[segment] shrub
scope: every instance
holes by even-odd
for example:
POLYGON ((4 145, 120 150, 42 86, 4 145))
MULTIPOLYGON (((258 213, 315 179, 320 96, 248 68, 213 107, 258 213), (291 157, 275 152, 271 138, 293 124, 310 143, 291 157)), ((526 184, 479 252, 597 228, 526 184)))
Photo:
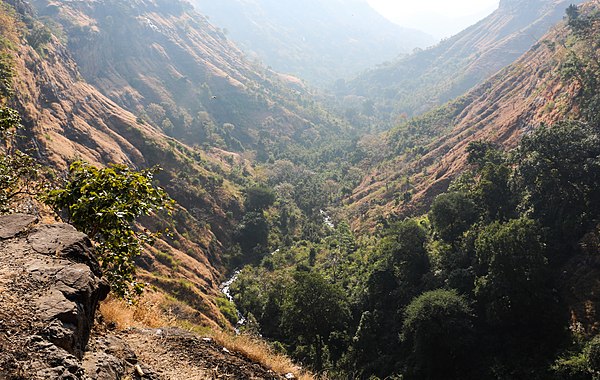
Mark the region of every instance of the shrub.
POLYGON ((78 160, 70 166, 68 179, 63 188, 50 191, 45 198, 46 202, 65 216, 67 221, 96 241, 96 250, 102 267, 113 289, 118 295, 129 299, 141 292, 144 286, 136 281, 134 258, 140 254, 144 243, 151 244, 157 235, 146 230, 140 231, 135 228, 136 218, 150 214, 157 210, 166 209, 170 210, 173 202, 164 190, 151 184, 158 167, 135 172, 124 165, 116 164, 100 169, 78 160))

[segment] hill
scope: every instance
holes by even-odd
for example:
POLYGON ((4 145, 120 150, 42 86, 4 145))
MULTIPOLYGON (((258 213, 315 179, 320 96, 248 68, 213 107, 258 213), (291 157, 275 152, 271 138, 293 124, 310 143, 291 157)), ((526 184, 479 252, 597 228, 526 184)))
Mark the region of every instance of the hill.
POLYGON ((409 117, 423 113, 457 97, 462 95, 517 59, 533 45, 557 22, 561 20, 568 5, 579 1, 545 0, 503 0, 497 10, 483 20, 435 46, 368 71, 355 79, 339 86, 337 90, 339 95, 353 95, 349 99, 357 96, 374 102, 374 113, 380 118, 393 123, 400 117, 409 117))
MULTIPOLYGON (((18 24, 18 33, 2 52, 10 58, 10 68, 3 67, 2 74, 11 73, 13 94, 7 102, 19 111, 24 128, 19 133, 18 144, 43 164, 54 169, 60 179, 71 161, 81 159, 99 167, 113 163, 123 163, 138 169, 159 165, 164 169, 155 178, 178 203, 172 219, 144 220, 146 228, 167 227, 172 231, 172 236, 165 236, 139 260, 141 279, 173 296, 165 299, 165 307, 176 307, 182 317, 200 324, 227 327, 229 323, 218 308, 217 299, 221 294, 218 287, 224 271, 224 251, 230 246, 236 218, 240 218, 243 210, 239 172, 247 171, 244 181, 251 176, 251 169, 239 155, 215 149, 204 151, 183 144, 168 136, 160 129, 136 116, 104 95, 84 79, 66 47, 49 32, 44 39, 32 43, 31 34, 46 30, 27 3, 18 0, 11 3, 21 12, 13 16, 9 8, 2 8, 3 20, 20 19, 24 21, 9 21, 18 24)), ((35 206, 30 212, 38 212, 35 206)))
POLYGON ((235 42, 250 56, 261 60, 278 71, 305 79, 312 84, 329 84, 338 79, 352 76, 376 64, 397 58, 399 55, 411 52, 414 48, 427 46, 433 42, 432 38, 421 32, 401 27, 392 23, 380 15, 363 0, 292 1, 262 0, 245 1, 235 0, 214 1, 206 0, 195 0, 191 2, 216 25, 224 28, 235 42))
POLYGON ((64 34, 67 48, 77 65, 83 78, 110 99, 156 126, 164 133, 188 144, 222 148, 239 152, 259 149, 259 156, 267 156, 275 151, 290 150, 292 146, 311 146, 347 128, 342 122, 321 109, 309 92, 297 81, 250 62, 226 37, 221 30, 211 25, 205 17, 195 12, 188 3, 176 0, 145 1, 127 2, 118 0, 61 2, 46 0, 36 0, 32 2, 40 16, 54 23, 64 34))
POLYGON ((564 79, 564 66, 569 64, 571 34, 562 22, 538 41, 529 51, 512 64, 464 95, 422 115, 405 122, 390 131, 385 139, 373 140, 363 139, 363 151, 373 152, 362 162, 368 173, 349 199, 352 214, 364 221, 373 221, 392 214, 404 215, 421 212, 426 209, 436 195, 446 190, 451 181, 467 168, 466 148, 471 141, 485 140, 508 149, 516 146, 522 136, 542 124, 551 124, 564 119, 580 119, 576 102, 577 86, 564 79))

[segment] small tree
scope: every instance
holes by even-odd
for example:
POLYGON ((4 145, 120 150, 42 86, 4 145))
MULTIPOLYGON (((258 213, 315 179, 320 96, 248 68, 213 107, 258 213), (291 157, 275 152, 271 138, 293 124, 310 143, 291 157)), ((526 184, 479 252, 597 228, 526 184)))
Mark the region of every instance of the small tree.
POLYGON ((550 228, 552 241, 573 245, 592 227, 596 225, 600 219, 600 198, 597 193, 600 186, 600 135, 596 128, 575 122, 563 122, 550 127, 540 127, 524 138, 516 153, 517 164, 517 184, 525 194, 526 205, 532 209, 532 216, 541 222, 544 227, 550 228))
POLYGON ((134 258, 140 254, 144 243, 151 244, 157 235, 146 230, 140 231, 135 227, 135 222, 138 217, 150 214, 157 210, 171 209, 173 202, 163 189, 152 184, 154 174, 160 169, 156 167, 140 171, 131 170, 127 166, 116 164, 100 169, 78 160, 69 167, 69 175, 64 188, 50 191, 46 198, 47 203, 66 216, 67 221, 96 241, 96 250, 104 272, 111 284, 112 290, 122 297, 128 298, 141 293, 143 285, 135 280, 135 269, 134 258))
POLYGON ((21 120, 16 110, 6 107, 0 107, 0 140, 1 144, 0 163, 0 212, 6 212, 11 211, 11 204, 19 197, 25 195, 35 195, 39 192, 41 181, 38 181, 38 172, 40 168, 33 158, 25 153, 13 147, 15 131, 21 127, 21 120))
POLYGON ((283 305, 282 322, 284 329, 292 336, 297 337, 311 345, 314 349, 314 367, 319 372, 323 367, 323 347, 329 343, 333 332, 343 332, 346 328, 350 315, 346 300, 341 290, 326 280, 316 272, 296 272, 294 276, 294 283, 288 291, 283 305))
POLYGON ((435 290, 423 294, 413 300, 406 309, 402 332, 402 340, 409 347, 408 372, 413 378, 426 379, 461 379, 468 378, 464 371, 468 368, 469 350, 471 348, 474 329, 472 323, 473 313, 466 299, 454 291, 442 290, 435 290))
POLYGON ((467 195, 457 192, 452 193, 447 193, 439 195, 432 204, 429 215, 432 225, 442 239, 448 242, 454 242, 476 222, 479 216, 477 208, 475 204, 467 195))
POLYGON ((275 201, 276 197, 274 191, 264 186, 255 186, 247 189, 246 192, 246 199, 245 206, 247 211, 254 212, 259 212, 264 210, 271 206, 275 201))

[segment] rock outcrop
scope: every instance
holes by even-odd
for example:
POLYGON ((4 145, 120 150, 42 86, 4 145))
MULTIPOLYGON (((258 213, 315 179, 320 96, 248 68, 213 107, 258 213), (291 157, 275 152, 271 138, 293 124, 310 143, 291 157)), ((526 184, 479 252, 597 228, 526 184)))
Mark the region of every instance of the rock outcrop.
POLYGON ((37 224, 37 218, 29 215, 17 214, 0 217, 0 379, 83 379, 84 372, 81 362, 91 331, 98 302, 107 296, 110 288, 101 277, 100 267, 93 253, 92 244, 86 236, 67 224, 37 224))
POLYGON ((126 378, 141 380, 168 380, 222 378, 251 379, 282 379, 280 375, 239 353, 228 350, 210 338, 201 338, 178 328, 152 329, 131 329, 111 332, 104 323, 94 326, 96 310, 99 302, 107 296, 110 288, 103 279, 89 239, 68 224, 40 224, 35 216, 20 214, 0 216, 0 380, 45 380, 50 379, 73 380, 116 380, 126 378))

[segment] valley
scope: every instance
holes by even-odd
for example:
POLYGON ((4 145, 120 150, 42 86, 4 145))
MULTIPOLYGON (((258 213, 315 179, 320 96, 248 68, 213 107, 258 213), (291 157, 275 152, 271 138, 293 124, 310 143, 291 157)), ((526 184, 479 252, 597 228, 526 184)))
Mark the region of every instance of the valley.
POLYGON ((600 372, 599 307, 600 198, 599 55, 600 5, 598 1, 502 0, 494 13, 459 34, 423 50, 430 41, 423 33, 391 25, 361 0, 294 3, 264 1, 102 0, 3 0, 0 9, 0 204, 8 225, 0 228, 0 295, 27 311, 32 331, 7 320, 8 310, 0 307, 0 340, 17 330, 18 353, 0 341, 0 379, 44 378, 44 374, 70 373, 78 379, 177 378, 474 379, 595 379, 600 372), (89 266, 90 300, 65 285, 61 272, 28 265, 28 256, 37 263, 89 266), (37 298, 50 295, 75 308, 46 320, 36 314, 37 298), (65 229, 64 242, 40 251, 29 235, 51 228, 65 229), (48 361, 24 343, 32 338, 58 359, 48 361), (20 276, 14 274, 7 249, 23 249, 17 253, 20 276), (12 233, 12 218, 29 221, 12 233), (37 287, 40 269, 49 288, 37 287), (33 296, 17 293, 25 288, 36 289, 33 296))

